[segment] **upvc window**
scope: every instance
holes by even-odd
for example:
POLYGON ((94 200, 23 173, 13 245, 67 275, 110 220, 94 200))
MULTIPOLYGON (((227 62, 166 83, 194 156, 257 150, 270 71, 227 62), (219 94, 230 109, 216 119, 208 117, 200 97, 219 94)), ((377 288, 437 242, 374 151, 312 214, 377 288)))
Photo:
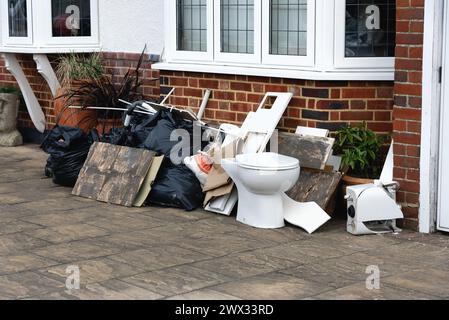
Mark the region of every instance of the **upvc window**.
POLYGON ((214 26, 215 30, 215 60, 225 62, 250 63, 260 63, 260 57, 261 47, 260 43, 261 25, 261 0, 214 0, 215 8, 215 22, 214 26))
POLYGON ((314 66, 315 32, 315 0, 263 0, 263 17, 267 17, 263 24, 263 58, 262 60, 264 64, 279 65, 314 66))
POLYGON ((45 45, 53 46, 64 45, 86 45, 98 43, 98 0, 39 0, 43 2, 39 6, 39 10, 35 10, 41 19, 45 45))
MULTIPOLYGON (((305 79, 354 80, 394 80, 395 23, 396 7, 395 0, 205 0, 208 10, 206 29, 207 33, 207 53, 203 58, 200 54, 190 55, 188 51, 172 50, 173 45, 166 45, 165 61, 153 67, 163 70, 184 70, 198 72, 237 73, 242 74, 295 77, 305 79)), ((173 8, 177 0, 169 0, 166 9, 168 28, 181 28, 173 8)), ((168 31, 166 35, 166 44, 176 42, 176 33, 168 31)))
POLYGON ((196 60, 207 61, 212 61, 213 53, 213 30, 210 25, 213 21, 213 7, 209 0, 171 0, 167 2, 168 5, 167 10, 173 14, 167 16, 166 27, 168 33, 174 35, 167 42, 166 46, 168 50, 167 54, 172 59, 182 59, 194 61, 196 60))
POLYGON ((166 4, 169 40, 165 43, 168 50, 167 57, 175 61, 203 61, 230 64, 239 64, 262 65, 260 64, 307 66, 313 65, 314 59, 314 45, 315 5, 314 0, 171 0, 166 4))
POLYGON ((6 27, 3 23, 3 34, 6 44, 30 44, 33 42, 32 31, 32 21, 31 0, 3 0, 2 5, 3 7, 1 21, 6 22, 6 27))
POLYGON ((395 46, 396 0, 336 0, 336 61, 337 67, 356 68, 360 68, 376 66, 380 68, 390 68, 394 67, 395 46))
POLYGON ((77 48, 99 46, 98 6, 98 0, 0 0, 1 9, 2 15, 1 20, 4 39, 4 46, 17 46, 32 51, 37 49, 50 52, 65 48, 68 50, 74 50, 77 48))

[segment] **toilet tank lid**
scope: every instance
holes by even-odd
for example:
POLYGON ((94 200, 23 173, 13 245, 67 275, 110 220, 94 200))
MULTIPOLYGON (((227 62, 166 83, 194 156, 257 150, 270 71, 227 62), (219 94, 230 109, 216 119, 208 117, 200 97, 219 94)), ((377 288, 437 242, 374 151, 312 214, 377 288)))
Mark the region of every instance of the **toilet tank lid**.
POLYGON ((243 167, 250 168, 256 168, 260 169, 262 168, 271 170, 278 169, 293 169, 298 168, 300 164, 298 159, 282 155, 275 153, 258 153, 254 154, 242 154, 237 156, 236 159, 239 165, 243 167))

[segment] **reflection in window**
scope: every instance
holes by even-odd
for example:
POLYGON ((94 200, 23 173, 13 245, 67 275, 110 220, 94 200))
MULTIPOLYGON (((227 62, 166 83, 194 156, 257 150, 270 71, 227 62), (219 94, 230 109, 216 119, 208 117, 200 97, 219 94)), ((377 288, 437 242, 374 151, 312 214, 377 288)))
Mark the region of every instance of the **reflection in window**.
POLYGON ((250 54, 254 53, 254 0, 221 0, 221 51, 229 53, 241 53, 250 54))
POLYGON ((206 0, 177 0, 177 50, 188 51, 207 51, 207 9, 206 0))
POLYGON ((307 55, 307 0, 271 0, 270 11, 270 54, 281 55, 286 55, 303 56, 307 55))
POLYGON ((52 0, 52 29, 53 37, 87 37, 91 36, 91 15, 90 0, 52 0))
POLYGON ((12 37, 27 37, 28 35, 27 9, 27 4, 26 0, 8 0, 8 14, 9 36, 12 37))
POLYGON ((345 38, 346 43, 345 56, 348 57, 393 57, 395 46, 395 15, 396 9, 395 0, 346 0, 346 27, 345 38))

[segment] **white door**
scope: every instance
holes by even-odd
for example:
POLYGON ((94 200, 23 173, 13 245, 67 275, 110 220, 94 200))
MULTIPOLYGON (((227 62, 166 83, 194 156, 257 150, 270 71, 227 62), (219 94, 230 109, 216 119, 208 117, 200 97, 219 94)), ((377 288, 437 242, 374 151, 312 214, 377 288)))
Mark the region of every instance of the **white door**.
POLYGON ((442 112, 441 119, 440 156, 439 173, 439 196, 438 219, 438 230, 449 232, 449 5, 445 1, 445 16, 443 40, 442 87, 442 97, 441 108, 442 112))

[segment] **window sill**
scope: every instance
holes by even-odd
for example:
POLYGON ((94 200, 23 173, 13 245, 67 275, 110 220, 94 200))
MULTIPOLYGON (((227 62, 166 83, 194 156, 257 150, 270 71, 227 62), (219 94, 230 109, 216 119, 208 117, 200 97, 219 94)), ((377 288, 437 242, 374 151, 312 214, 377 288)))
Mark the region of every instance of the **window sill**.
POLYGON ((361 81, 365 80, 372 81, 394 81, 394 70, 378 69, 351 69, 326 71, 308 70, 304 70, 286 67, 267 67, 231 65, 211 64, 199 63, 161 62, 153 65, 152 68, 157 70, 174 71, 181 71, 207 73, 228 74, 283 78, 310 80, 361 81))
POLYGON ((85 45, 65 47, 59 46, 49 46, 41 47, 26 45, 3 45, 5 46, 0 45, 0 53, 13 53, 36 54, 54 54, 73 53, 71 52, 80 53, 98 51, 102 48, 98 45, 85 45))

